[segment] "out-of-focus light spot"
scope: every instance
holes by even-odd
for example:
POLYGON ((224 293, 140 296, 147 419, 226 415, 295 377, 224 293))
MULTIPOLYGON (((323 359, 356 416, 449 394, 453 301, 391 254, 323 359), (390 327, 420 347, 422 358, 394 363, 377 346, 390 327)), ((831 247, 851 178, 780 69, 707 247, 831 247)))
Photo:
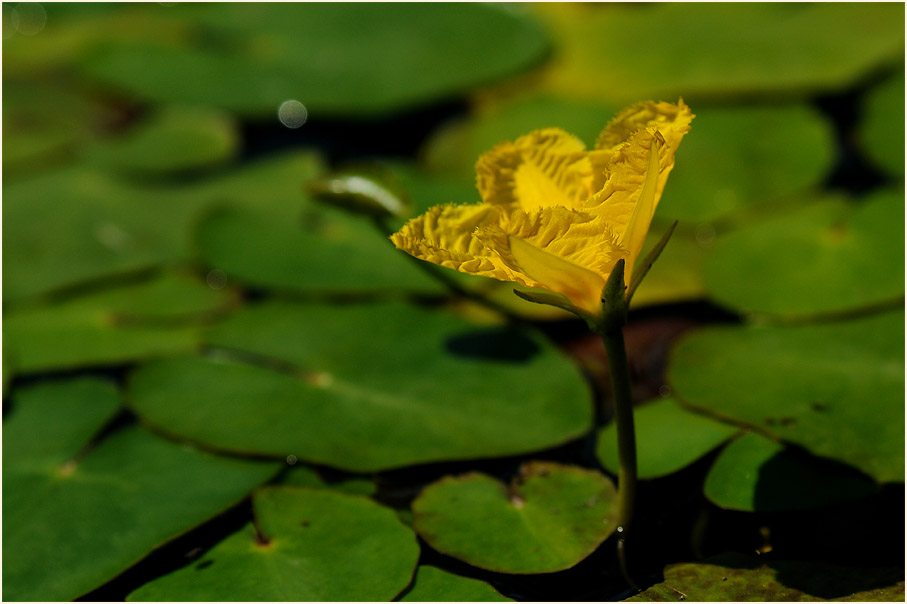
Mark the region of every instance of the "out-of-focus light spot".
POLYGON ((2 37, 4 40, 9 38, 15 34, 18 28, 19 20, 19 16, 16 10, 8 3, 2 3, 2 37))
POLYGON ((211 289, 218 290, 224 288, 227 283, 227 275, 225 271, 221 269, 213 269, 206 274, 206 282, 211 289))
POLYGON ((46 22, 46 11, 40 3, 32 2, 23 2, 16 5, 13 9, 12 13, 17 19, 17 24, 16 31, 21 34, 26 35, 35 35, 44 29, 46 22))
POLYGON ((296 100, 287 100, 282 103, 278 110, 278 116, 282 124, 287 127, 293 129, 301 127, 306 121, 308 116, 308 112, 305 106, 300 102, 296 100))
POLYGON ((697 226, 695 233, 695 238, 700 247, 705 248, 709 248, 714 244, 717 237, 717 233, 714 227, 711 224, 705 223, 697 226))

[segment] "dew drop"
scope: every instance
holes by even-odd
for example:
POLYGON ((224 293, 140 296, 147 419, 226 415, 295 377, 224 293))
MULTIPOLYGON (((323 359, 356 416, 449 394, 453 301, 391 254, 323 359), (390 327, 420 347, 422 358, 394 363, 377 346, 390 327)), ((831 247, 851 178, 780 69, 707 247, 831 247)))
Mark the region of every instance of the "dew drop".
POLYGON ((305 106, 300 102, 296 100, 287 100, 282 103, 278 110, 278 116, 282 124, 287 127, 293 129, 301 127, 306 121, 308 116, 308 112, 305 106))
POLYGON ((288 465, 294 465, 297 463, 298 459, 296 456, 291 454, 287 456, 286 461, 288 465))

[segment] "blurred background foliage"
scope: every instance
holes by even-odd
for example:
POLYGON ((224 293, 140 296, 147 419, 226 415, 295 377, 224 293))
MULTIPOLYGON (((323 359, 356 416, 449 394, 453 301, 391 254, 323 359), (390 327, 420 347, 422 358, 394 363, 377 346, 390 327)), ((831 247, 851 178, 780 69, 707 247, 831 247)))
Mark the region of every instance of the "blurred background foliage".
POLYGON ((676 598, 703 581, 720 586, 698 597, 733 601, 758 584, 765 599, 903 599, 904 365, 904 5, 896 3, 654 4, 205 4, 23 3, 3 3, 3 595, 6 600, 115 599, 389 600, 618 599, 629 595, 608 550, 616 458, 601 349, 567 316, 516 298, 512 286, 452 273, 455 284, 506 308, 510 319, 450 291, 393 247, 369 219, 323 203, 308 192, 338 168, 367 169, 421 211, 434 204, 478 202, 472 166, 481 152, 536 128, 559 125, 591 144, 615 111, 638 100, 685 100, 697 114, 655 218, 650 246, 675 218, 678 231, 636 295, 627 334, 636 383, 641 479, 640 542, 660 544, 637 556, 650 589, 637 598, 676 598), (278 109, 290 99, 305 106, 293 124, 278 109), (727 557, 758 549, 761 559, 727 557))

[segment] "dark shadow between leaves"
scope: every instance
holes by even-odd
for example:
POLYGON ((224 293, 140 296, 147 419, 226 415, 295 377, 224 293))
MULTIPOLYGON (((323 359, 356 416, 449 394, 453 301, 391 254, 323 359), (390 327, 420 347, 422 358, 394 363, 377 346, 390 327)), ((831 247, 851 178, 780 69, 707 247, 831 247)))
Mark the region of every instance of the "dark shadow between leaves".
POLYGON ((456 356, 487 361, 496 361, 517 364, 523 364, 529 362, 540 350, 539 345, 529 337, 512 329, 500 327, 466 332, 449 337, 444 344, 446 350, 456 356))
POLYGON ((783 511, 815 508, 859 499, 876 493, 879 487, 872 479, 853 467, 834 461, 815 457, 788 445, 761 465, 755 488, 754 505, 757 512, 783 511))

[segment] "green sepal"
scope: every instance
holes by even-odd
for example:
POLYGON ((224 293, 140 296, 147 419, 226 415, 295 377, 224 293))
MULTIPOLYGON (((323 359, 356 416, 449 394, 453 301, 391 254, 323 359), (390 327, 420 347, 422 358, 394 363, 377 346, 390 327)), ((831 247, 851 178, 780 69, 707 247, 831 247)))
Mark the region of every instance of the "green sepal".
POLYGON ((603 334, 621 330, 626 323, 628 302, 625 296, 626 288, 624 280, 625 266, 625 259, 621 258, 615 265, 611 272, 602 292, 602 310, 597 331, 603 334))
POLYGON ((629 285, 626 297, 626 304, 629 306, 630 301, 637 288, 652 266, 670 239, 678 222, 675 220, 656 244, 643 260, 636 268, 629 285))

